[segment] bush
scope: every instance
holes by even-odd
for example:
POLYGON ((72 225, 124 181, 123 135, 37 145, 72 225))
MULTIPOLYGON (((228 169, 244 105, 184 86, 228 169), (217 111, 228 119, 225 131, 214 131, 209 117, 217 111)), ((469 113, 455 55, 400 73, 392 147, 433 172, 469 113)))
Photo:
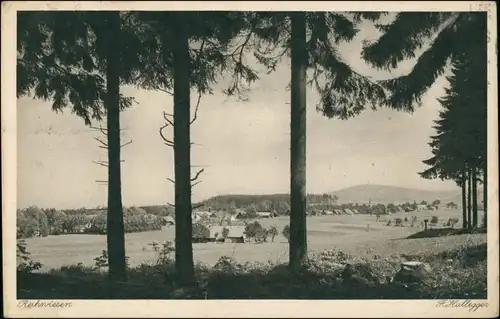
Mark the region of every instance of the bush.
POLYGON ((30 254, 27 250, 26 243, 23 239, 19 239, 21 240, 17 240, 16 249, 17 271, 23 273, 31 273, 34 271, 39 270, 42 266, 41 262, 35 262, 31 259, 30 254))
POLYGON ((209 234, 210 236, 210 231, 208 227, 204 224, 200 222, 197 222, 193 224, 192 229, 192 234, 193 238, 208 238, 209 234))
POLYGON ((65 265, 61 266, 61 268, 57 270, 51 269, 48 274, 54 274, 66 276, 71 277, 87 277, 96 276, 96 274, 102 274, 105 272, 102 272, 94 266, 95 267, 92 267, 84 266, 83 263, 79 263, 76 265, 65 265))
MULTIPOLYGON (((107 270, 109 266, 108 259, 108 254, 107 250, 102 250, 102 254, 101 255, 94 258, 94 265, 93 269, 97 271, 102 272, 107 270)), ((130 267, 129 262, 129 257, 125 255, 125 259, 126 267, 128 268, 130 267)))
POLYGON ((97 270, 102 270, 107 269, 108 265, 108 255, 107 250, 102 250, 102 254, 101 255, 94 258, 94 269, 97 270))
POLYGON ((271 237, 272 242, 274 242, 275 237, 278 235, 278 231, 276 227, 276 225, 275 227, 274 225, 269 228, 268 233, 271 237))
POLYGON ((224 239, 228 237, 227 236, 229 235, 229 229, 226 227, 224 227, 222 231, 222 235, 224 239))
POLYGON ((459 219, 457 218, 449 218, 447 224, 448 227, 454 228, 455 226, 459 221, 459 219))
POLYGON ((154 242, 150 243, 149 245, 153 247, 153 250, 157 253, 156 264, 159 265, 163 265, 172 263, 173 259, 171 255, 175 250, 174 244, 170 241, 167 241, 160 245, 158 243, 154 242))
POLYGON ((257 242, 267 242, 267 238, 269 234, 268 230, 264 228, 262 228, 258 230, 256 235, 255 238, 257 242))
POLYGON ((240 270, 241 266, 233 257, 223 256, 219 258, 219 259, 214 266, 213 269, 216 273, 233 274, 235 274, 240 270))
POLYGON ((433 224, 437 224, 439 222, 439 218, 436 216, 432 216, 431 219, 430 223, 433 224))
POLYGON ((244 232, 248 239, 249 238, 250 239, 259 237, 263 236, 263 228, 261 224, 257 221, 254 221, 254 222, 246 224, 244 232))
POLYGON ((285 225, 282 231, 282 235, 287 239, 288 242, 289 240, 290 233, 290 229, 289 225, 285 225))

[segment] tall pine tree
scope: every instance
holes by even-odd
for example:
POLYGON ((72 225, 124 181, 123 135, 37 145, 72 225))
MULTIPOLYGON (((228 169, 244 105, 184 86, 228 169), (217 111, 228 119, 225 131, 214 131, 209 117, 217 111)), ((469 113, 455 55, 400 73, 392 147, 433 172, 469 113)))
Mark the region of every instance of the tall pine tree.
POLYGON ((291 142, 291 180, 290 247, 289 264, 292 269, 298 269, 305 261, 307 257, 306 212, 306 151, 306 85, 312 85, 321 96, 316 109, 330 118, 347 119, 358 114, 367 107, 376 108, 385 98, 385 92, 381 86, 355 71, 339 57, 336 46, 342 41, 351 41, 357 33, 356 25, 364 18, 375 20, 382 14, 378 13, 297 12, 257 12, 252 15, 247 38, 254 50, 254 55, 260 63, 266 66, 270 72, 274 71, 284 57, 291 57, 291 142), (307 79, 307 70, 312 70, 312 76, 307 79))

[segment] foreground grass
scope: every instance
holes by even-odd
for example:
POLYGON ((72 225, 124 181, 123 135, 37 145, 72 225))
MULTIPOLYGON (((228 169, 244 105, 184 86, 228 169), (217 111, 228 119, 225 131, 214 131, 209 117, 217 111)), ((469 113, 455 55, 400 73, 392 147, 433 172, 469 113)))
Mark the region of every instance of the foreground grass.
POLYGON ((111 283, 106 278, 106 272, 79 264, 52 270, 46 274, 18 273, 18 299, 25 299, 432 299, 455 298, 479 299, 486 298, 487 269, 486 264, 486 240, 478 241, 478 235, 459 235, 436 238, 414 239, 399 240, 396 244, 388 243, 390 254, 369 250, 355 256, 340 250, 329 250, 311 253, 308 264, 298 273, 290 273, 285 264, 274 262, 261 263, 255 262, 238 263, 234 258, 224 256, 212 267, 198 262, 195 268, 197 283, 189 288, 180 288, 176 286, 172 261, 165 254, 154 263, 145 263, 129 269, 129 281, 125 283, 111 283), (404 285, 392 281, 400 266, 401 261, 417 260, 428 263, 432 270, 421 283, 413 285, 404 285), (342 272, 346 264, 353 265, 355 276, 351 278, 343 278, 342 272), (401 247, 418 247, 410 251, 401 247), (442 245, 428 245, 431 241, 442 245))

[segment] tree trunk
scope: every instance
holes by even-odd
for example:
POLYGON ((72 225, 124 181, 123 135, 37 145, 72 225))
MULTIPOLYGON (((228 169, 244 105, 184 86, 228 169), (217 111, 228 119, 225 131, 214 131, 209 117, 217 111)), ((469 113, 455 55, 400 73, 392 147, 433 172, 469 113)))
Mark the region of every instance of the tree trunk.
POLYGON ((306 97, 306 67, 307 62, 306 47, 306 33, 305 14, 301 12, 291 13, 291 36, 292 40, 291 57, 291 150, 290 156, 291 166, 291 202, 290 225, 290 241, 289 264, 292 269, 298 269, 307 259, 306 206, 306 97))
POLYGON ((471 172, 472 170, 469 166, 468 171, 468 179, 467 177, 468 183, 468 203, 467 207, 468 221, 468 228, 471 229, 472 227, 472 176, 471 172))
POLYGON ((107 226, 107 240, 109 271, 109 278, 113 280, 122 281, 126 281, 126 267, 123 213, 121 187, 120 136, 119 81, 120 54, 119 47, 120 20, 118 12, 108 12, 107 41, 108 45, 106 63, 106 71, 107 93, 106 99, 107 119, 108 164, 108 203, 107 226))
POLYGON ((190 132, 190 107, 189 56, 188 36, 181 12, 176 17, 176 29, 174 33, 175 39, 173 45, 174 85, 174 152, 175 174, 175 264, 178 284, 187 285, 194 281, 193 257, 192 244, 192 221, 191 212, 192 208, 191 195, 190 132))
POLYGON ((477 228, 478 226, 478 215, 477 186, 477 168, 475 164, 472 167, 472 175, 471 173, 472 181, 472 224, 473 228, 477 228))
POLYGON ((487 178, 487 162, 485 158, 484 162, 483 175, 483 202, 484 220, 483 227, 487 228, 487 183, 488 183, 487 178))
POLYGON ((465 163, 462 169, 462 174, 461 178, 462 178, 461 182, 462 198, 462 224, 464 229, 468 228, 467 207, 467 186, 466 188, 467 175, 466 168, 465 163))

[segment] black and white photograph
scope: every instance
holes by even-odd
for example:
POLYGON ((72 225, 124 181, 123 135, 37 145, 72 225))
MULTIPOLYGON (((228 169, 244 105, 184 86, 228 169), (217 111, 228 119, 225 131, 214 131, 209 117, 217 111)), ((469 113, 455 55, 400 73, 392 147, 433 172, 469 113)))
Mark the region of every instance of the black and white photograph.
POLYGON ((498 135, 496 2, 441 2, 169 2, 15 2, 2 2, 2 196, 5 317, 55 316, 170 317, 192 316, 198 306, 198 316, 289 317, 381 316, 394 313, 400 317, 493 317, 498 315, 498 135), (214 304, 195 304, 200 301, 239 302, 224 310, 214 304), (161 304, 189 299, 182 307, 161 304))

